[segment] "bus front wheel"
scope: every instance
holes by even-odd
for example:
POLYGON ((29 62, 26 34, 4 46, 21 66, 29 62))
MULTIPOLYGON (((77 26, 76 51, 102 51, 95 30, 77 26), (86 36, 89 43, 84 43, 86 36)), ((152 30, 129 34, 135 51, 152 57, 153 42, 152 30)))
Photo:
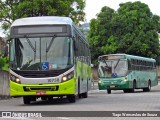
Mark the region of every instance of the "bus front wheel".
POLYGON ((128 89, 124 89, 123 91, 124 93, 128 93, 130 91, 128 89))
POLYGON ((111 94, 111 90, 108 89, 107 92, 109 94, 111 94))
POLYGON ((76 101, 76 96, 74 95, 68 95, 67 97, 70 103, 75 103, 76 101))
POLYGON ((27 96, 24 96, 23 99, 24 104, 30 104, 31 100, 31 98, 27 96))
POLYGON ((47 97, 43 97, 45 96, 41 97, 41 100, 45 100, 43 101, 47 100, 47 97))

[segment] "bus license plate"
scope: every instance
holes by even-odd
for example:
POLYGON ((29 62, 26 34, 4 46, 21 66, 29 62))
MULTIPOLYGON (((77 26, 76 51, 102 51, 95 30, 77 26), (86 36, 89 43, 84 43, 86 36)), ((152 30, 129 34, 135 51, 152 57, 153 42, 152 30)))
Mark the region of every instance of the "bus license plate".
POLYGON ((115 88, 115 86, 110 86, 110 88, 115 88))
POLYGON ((35 93, 37 94, 35 95, 46 95, 46 91, 39 91, 35 93))

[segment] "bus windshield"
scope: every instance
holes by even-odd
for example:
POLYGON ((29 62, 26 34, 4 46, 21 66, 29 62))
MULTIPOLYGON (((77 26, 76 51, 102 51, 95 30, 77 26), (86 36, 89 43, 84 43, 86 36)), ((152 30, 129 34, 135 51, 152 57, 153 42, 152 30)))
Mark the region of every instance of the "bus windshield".
POLYGON ((45 37, 29 38, 23 37, 25 38, 16 38, 11 40, 10 47, 10 67, 11 69, 20 70, 48 70, 63 69, 69 67, 73 65, 73 43, 71 38, 67 37, 45 37))
POLYGON ((115 77, 121 77, 126 75, 127 73, 127 67, 128 69, 127 65, 127 61, 125 60, 117 59, 119 60, 106 60, 108 61, 104 60, 99 62, 98 71, 99 77, 114 77, 113 75, 117 75, 115 77))

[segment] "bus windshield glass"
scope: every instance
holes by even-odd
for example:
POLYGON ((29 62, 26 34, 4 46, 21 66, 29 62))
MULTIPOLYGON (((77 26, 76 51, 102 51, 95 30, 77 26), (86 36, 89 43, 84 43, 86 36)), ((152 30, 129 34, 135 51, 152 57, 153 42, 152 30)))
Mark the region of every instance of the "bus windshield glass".
POLYGON ((104 60, 99 62, 98 71, 99 77, 108 77, 106 78, 111 77, 121 77, 126 75, 127 73, 127 67, 128 69, 127 65, 127 61, 125 60, 120 59, 116 60, 106 60, 108 61, 104 60))
POLYGON ((53 36, 55 37, 45 37, 29 38, 23 37, 25 38, 16 38, 11 40, 10 45, 10 67, 11 69, 20 70, 50 70, 63 69, 69 67, 71 67, 73 64, 73 42, 71 38, 67 37, 57 37, 53 36))

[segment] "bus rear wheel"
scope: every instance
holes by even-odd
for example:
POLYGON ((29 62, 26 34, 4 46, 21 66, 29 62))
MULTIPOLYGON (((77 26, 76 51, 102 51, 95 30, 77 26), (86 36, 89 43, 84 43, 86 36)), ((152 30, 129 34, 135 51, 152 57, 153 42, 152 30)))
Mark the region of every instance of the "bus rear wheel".
POLYGON ((30 104, 31 100, 31 98, 27 96, 24 96, 23 99, 24 104, 30 104))
POLYGON ((70 103, 75 103, 76 101, 76 96, 74 95, 68 95, 67 97, 70 103))
POLYGON ((109 88, 107 91, 108 94, 111 94, 111 90, 109 88))
POLYGON ((133 87, 134 88, 130 89, 131 94, 132 93, 136 92, 135 91, 136 85, 136 81, 134 81, 133 83, 133 87))
POLYGON ((88 92, 84 92, 86 93, 82 93, 81 96, 83 98, 87 98, 88 96, 88 92))
POLYGON ((151 91, 151 83, 152 82, 148 81, 148 87, 147 88, 143 88, 143 92, 147 92, 151 91))

